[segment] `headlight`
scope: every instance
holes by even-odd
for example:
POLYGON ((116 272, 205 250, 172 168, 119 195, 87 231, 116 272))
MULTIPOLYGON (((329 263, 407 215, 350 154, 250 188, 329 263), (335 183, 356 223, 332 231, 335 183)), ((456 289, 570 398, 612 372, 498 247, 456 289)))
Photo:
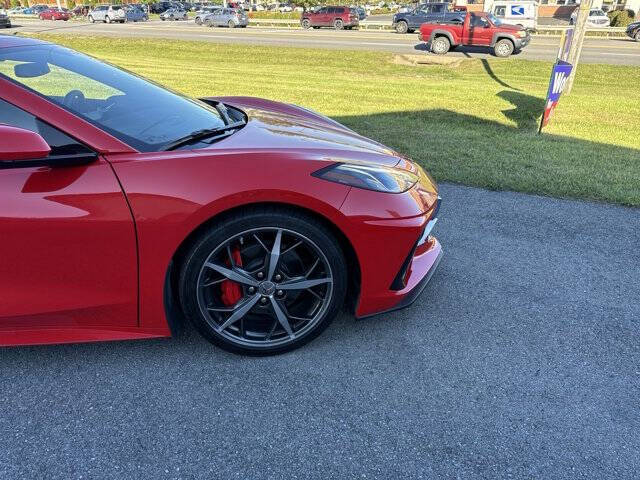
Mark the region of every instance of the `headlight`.
POLYGON ((524 38, 527 36, 527 32, 526 30, 522 30, 517 32, 519 37, 524 38))
POLYGON ((314 176, 326 180, 359 188, 381 192, 390 193, 398 193, 405 192, 418 182, 418 176, 411 172, 384 166, 371 166, 355 164, 338 163, 322 169, 313 173, 314 176))

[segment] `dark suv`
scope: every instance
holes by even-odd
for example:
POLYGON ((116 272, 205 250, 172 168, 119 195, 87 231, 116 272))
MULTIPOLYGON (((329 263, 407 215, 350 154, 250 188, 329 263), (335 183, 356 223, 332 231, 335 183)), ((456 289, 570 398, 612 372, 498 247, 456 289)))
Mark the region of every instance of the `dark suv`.
POLYGON ((432 3, 418 4, 417 8, 408 12, 395 14, 392 21, 392 26, 397 32, 402 34, 407 33, 412 33, 420 28, 421 24, 429 22, 446 22, 448 18, 453 12, 452 4, 447 2, 436 2, 432 3))
POLYGON ((346 29, 351 29, 359 26, 359 16, 357 11, 348 7, 340 6, 327 6, 314 11, 304 12, 301 19, 301 24, 303 28, 307 29, 311 28, 332 27, 337 30, 346 29))
POLYGON ((638 42, 640 42, 640 22, 636 22, 632 23, 627 27, 626 34, 630 37, 638 42))

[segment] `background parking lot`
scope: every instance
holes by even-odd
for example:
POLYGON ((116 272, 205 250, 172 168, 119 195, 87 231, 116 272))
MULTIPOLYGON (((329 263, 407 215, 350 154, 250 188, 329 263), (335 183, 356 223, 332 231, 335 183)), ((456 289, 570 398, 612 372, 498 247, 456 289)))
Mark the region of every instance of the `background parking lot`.
MULTIPOLYGON (((13 21, 17 28, 12 30, 27 33, 38 32, 44 30, 51 34, 72 35, 94 35, 124 38, 161 38, 177 40, 196 40, 220 43, 233 43, 251 45, 289 47, 306 47, 332 49, 350 49, 391 52, 405 54, 428 54, 416 34, 399 35, 393 32, 381 31, 351 31, 317 30, 310 31, 273 27, 253 27, 245 29, 208 28, 191 22, 163 22, 158 20, 140 23, 115 24, 59 23, 20 18, 13 21)), ((581 61, 587 63, 602 63, 640 66, 640 45, 627 38, 587 38, 583 50, 581 61)), ((557 54, 559 37, 538 36, 516 57, 524 59, 554 61, 557 54)), ((447 56, 469 58, 487 58, 491 56, 487 49, 477 48, 460 48, 459 51, 451 52, 447 56)))
POLYGON ((640 291, 637 286, 640 211, 628 208, 442 185, 443 207, 437 233, 445 248, 445 256, 433 280, 413 308, 362 321, 341 317, 325 334, 302 350, 273 358, 242 358, 215 349, 189 330, 175 340, 3 349, 0 365, 0 478, 168 478, 310 479, 347 478, 635 478, 640 467, 640 419, 637 400, 640 395, 640 291))

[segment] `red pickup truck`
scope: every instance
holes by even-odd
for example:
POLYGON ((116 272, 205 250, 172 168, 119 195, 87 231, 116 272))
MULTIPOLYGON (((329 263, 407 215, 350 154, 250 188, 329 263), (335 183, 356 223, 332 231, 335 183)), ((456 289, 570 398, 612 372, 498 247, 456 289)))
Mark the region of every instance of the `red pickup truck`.
POLYGON ((495 55, 499 57, 508 57, 515 51, 519 51, 530 43, 530 36, 527 30, 520 26, 505 24, 491 13, 479 12, 461 12, 457 15, 450 14, 444 21, 436 23, 423 23, 420 27, 420 40, 429 43, 432 52, 441 55, 445 54, 452 48, 460 45, 471 46, 485 46, 493 49, 495 55))

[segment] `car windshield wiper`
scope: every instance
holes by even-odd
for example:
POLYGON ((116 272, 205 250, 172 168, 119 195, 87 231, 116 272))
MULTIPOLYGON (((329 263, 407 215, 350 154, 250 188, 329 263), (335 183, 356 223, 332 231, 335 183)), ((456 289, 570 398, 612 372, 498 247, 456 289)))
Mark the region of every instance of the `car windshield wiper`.
POLYGON ((236 121, 238 122, 229 123, 222 127, 198 130, 165 145, 162 150, 167 151, 173 150, 182 146, 208 138, 212 138, 221 139, 235 133, 235 130, 245 125, 246 121, 236 121))

